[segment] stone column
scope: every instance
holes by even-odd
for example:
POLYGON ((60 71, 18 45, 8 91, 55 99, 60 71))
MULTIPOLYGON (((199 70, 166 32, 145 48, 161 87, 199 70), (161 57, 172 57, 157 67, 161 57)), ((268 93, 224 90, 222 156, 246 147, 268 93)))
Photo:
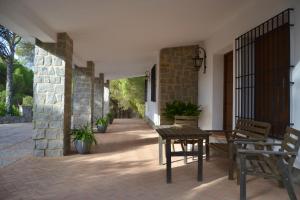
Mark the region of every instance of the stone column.
POLYGON ((43 43, 38 40, 36 42, 34 64, 34 81, 33 90, 34 96, 33 117, 34 137, 33 135, 34 145, 34 156, 61 156, 67 154, 70 149, 70 135, 71 113, 71 92, 73 43, 71 38, 65 33, 59 33, 57 36, 57 43, 43 43))
POLYGON ((87 67, 80 67, 76 66, 73 70, 73 104, 72 127, 74 128, 78 128, 84 125, 88 125, 92 126, 93 121, 92 117, 94 108, 93 109, 94 101, 94 64, 91 60, 87 62, 87 67))
MULTIPOLYGON (((190 46, 185 46, 179 47, 165 48, 160 51, 160 58, 159 81, 159 107, 160 113, 163 113, 165 108, 166 103, 171 102, 178 100, 186 102, 190 102, 196 104, 198 103, 198 71, 194 69, 193 59, 197 45, 190 46)), ((173 123, 168 120, 165 116, 161 115, 160 118, 160 124, 163 125, 173 123)))
POLYGON ((99 77, 98 77, 94 79, 94 112, 93 119, 95 122, 97 118, 102 117, 103 117, 103 112, 104 94, 104 74, 100 72, 99 77))

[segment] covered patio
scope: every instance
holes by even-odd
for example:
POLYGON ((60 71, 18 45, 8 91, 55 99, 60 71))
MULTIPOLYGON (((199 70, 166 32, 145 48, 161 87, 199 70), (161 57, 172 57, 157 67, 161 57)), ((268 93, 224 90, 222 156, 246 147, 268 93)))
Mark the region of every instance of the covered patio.
MULTIPOLYGON (((165 165, 159 165, 158 133, 151 127, 174 124, 165 115, 166 105, 175 100, 201 107, 201 114, 196 116, 194 129, 213 130, 234 129, 239 119, 266 122, 272 125, 263 141, 277 142, 283 139, 285 127, 300 128, 300 2, 296 0, 208 0, 114 1, 54 0, 50 1, 30 0, 1 0, 0 5, 0 24, 34 43, 33 119, 32 154, 0 169, 0 199, 102 199, 106 200, 165 199, 191 200, 196 199, 212 200, 216 199, 227 200, 240 199, 240 189, 234 181, 227 180, 229 161, 227 156, 212 150, 210 160, 203 160, 203 181, 196 181, 197 160, 188 159, 188 164, 184 164, 183 158, 172 159, 173 176, 172 184, 166 184, 165 175, 165 165), (145 119, 116 119, 105 134, 96 134, 97 144, 89 155, 75 155, 70 132, 86 124, 89 130, 93 130, 97 120, 107 115, 110 109, 110 81, 123 78, 145 76, 145 119)), ((247 176, 247 199, 255 200, 266 199, 288 199, 286 189, 278 187, 277 181, 247 176)), ((300 160, 298 156, 292 167, 300 169, 300 160)), ((295 184, 295 192, 300 196, 299 185, 295 184)), ((292 152, 291 156, 296 156, 296 152, 292 152)))
MULTIPOLYGON (((127 200, 151 200, 164 199, 169 200, 177 199, 194 200, 198 199, 213 200, 217 199, 228 200, 239 199, 239 188, 234 181, 229 181, 227 177, 227 159, 220 155, 213 154, 209 162, 204 160, 204 182, 197 182, 196 178, 196 163, 189 159, 189 164, 185 165, 182 158, 174 159, 173 166, 173 184, 165 184, 165 165, 162 166, 158 165, 158 149, 157 140, 158 134, 143 121, 134 119, 124 119, 122 120, 115 120, 114 124, 110 127, 107 134, 97 134, 97 139, 99 144, 92 154, 88 155, 72 155, 59 158, 39 158, 29 157, 4 168, 0 169, 0 195, 1 199, 97 199, 114 200, 118 199, 127 200)), ((284 188, 279 188, 277 182, 263 179, 249 178, 247 185, 248 193, 248 199, 255 200, 260 200, 289 199, 284 188)), ((297 195, 300 195, 300 187, 296 186, 297 195)))

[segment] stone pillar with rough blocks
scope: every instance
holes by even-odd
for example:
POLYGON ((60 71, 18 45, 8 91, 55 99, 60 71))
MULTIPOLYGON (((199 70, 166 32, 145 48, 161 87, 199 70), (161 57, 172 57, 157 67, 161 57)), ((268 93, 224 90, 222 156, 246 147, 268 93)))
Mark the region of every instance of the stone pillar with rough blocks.
MULTIPOLYGON (((173 102, 174 100, 178 100, 186 102, 190 102, 196 104, 198 103, 198 72, 195 68, 193 62, 193 57, 195 56, 195 52, 198 47, 196 44, 191 46, 185 46, 179 47, 165 48, 160 51, 160 56, 159 60, 160 64, 159 71, 159 107, 160 113, 163 113, 165 108, 166 103, 173 102)), ((164 115, 160 115, 160 124, 163 125, 168 124, 172 124, 173 122, 168 120, 164 115)))
POLYGON ((94 116, 93 114, 94 123, 99 117, 103 117, 103 112, 104 94, 104 74, 102 73, 100 73, 99 76, 94 79, 94 116))
POLYGON ((57 33, 57 43, 44 43, 38 40, 36 42, 34 64, 34 78, 33 91, 34 95, 33 118, 34 136, 33 134, 34 146, 34 155, 42 157, 62 156, 68 153, 70 149, 70 136, 71 114, 72 65, 73 45, 72 39, 65 33, 57 33))
POLYGON ((92 126, 93 122, 94 98, 94 64, 91 60, 87 62, 87 67, 80 67, 76 66, 73 70, 73 100, 72 123, 72 128, 78 128, 82 126, 87 125, 92 126))

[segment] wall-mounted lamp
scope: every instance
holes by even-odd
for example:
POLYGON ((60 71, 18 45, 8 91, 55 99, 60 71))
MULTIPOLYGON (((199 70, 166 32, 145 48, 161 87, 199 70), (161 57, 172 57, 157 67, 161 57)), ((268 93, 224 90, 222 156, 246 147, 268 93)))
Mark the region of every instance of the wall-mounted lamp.
POLYGON ((145 79, 148 80, 150 79, 150 75, 151 75, 149 71, 147 70, 145 73, 145 79))
POLYGON ((193 59, 194 63, 194 67, 195 67, 198 72, 202 66, 203 64, 204 66, 203 73, 206 73, 206 54, 205 49, 199 46, 198 47, 197 49, 196 47, 195 53, 195 57, 193 59))

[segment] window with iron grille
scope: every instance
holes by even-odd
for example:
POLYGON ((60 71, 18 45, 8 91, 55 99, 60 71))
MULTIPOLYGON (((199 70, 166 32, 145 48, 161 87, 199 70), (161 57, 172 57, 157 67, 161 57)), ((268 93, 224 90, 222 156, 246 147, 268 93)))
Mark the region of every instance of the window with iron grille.
POLYGON ((293 25, 289 22, 292 9, 287 9, 279 14, 244 34, 235 39, 235 61, 236 65, 235 74, 235 115, 236 119, 241 118, 269 122, 272 126, 270 136, 278 138, 282 138, 286 126, 290 125, 290 73, 289 69, 291 68, 290 61, 290 27, 293 25))

